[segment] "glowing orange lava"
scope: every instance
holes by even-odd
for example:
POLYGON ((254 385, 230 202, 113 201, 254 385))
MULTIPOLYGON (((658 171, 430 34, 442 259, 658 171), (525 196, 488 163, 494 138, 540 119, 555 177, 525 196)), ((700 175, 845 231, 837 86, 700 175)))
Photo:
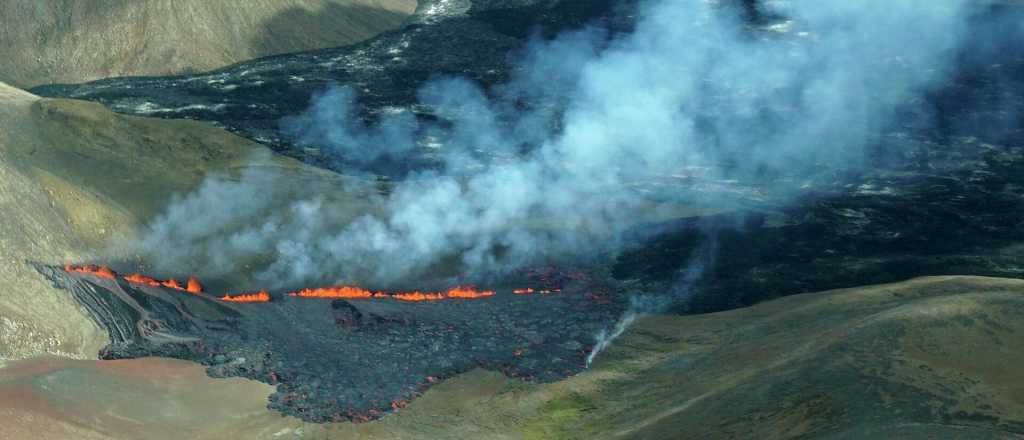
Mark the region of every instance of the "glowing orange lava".
MULTIPOLYGON (((449 299, 475 299, 493 296, 497 293, 492 290, 479 290, 472 286, 457 286, 441 292, 426 292, 418 291, 389 293, 381 291, 376 292, 355 286, 334 286, 336 287, 308 288, 288 293, 289 296, 308 298, 345 299, 391 299, 403 301, 435 301, 449 299)), ((137 273, 122 277, 130 283, 156 287, 161 287, 198 294, 204 291, 202 284, 194 277, 189 277, 184 286, 176 279, 161 280, 137 273)), ((116 281, 117 274, 106 266, 85 265, 77 266, 68 264, 64 266, 67 272, 84 273, 116 281)), ((219 299, 224 301, 245 303, 258 302, 268 302, 272 299, 266 289, 259 292, 235 295, 226 294, 219 299)), ((516 289, 514 293, 519 294, 534 293, 534 288, 516 289)), ((553 290, 540 290, 541 293, 549 293, 553 290)))
POLYGON ((196 294, 202 293, 204 289, 202 285, 199 280, 194 277, 189 277, 187 281, 186 291, 196 294))
POLYGON ((562 292, 560 288, 546 289, 522 288, 513 290, 513 293, 519 295, 526 295, 536 293, 545 294, 562 292))
POLYGON ((168 288, 176 290, 185 290, 185 288, 175 279, 169 279, 164 281, 163 282, 162 280, 161 285, 168 288))
POLYGON ((404 301, 432 301, 445 299, 446 297, 443 293, 437 292, 424 293, 417 291, 412 292, 404 292, 391 295, 392 298, 404 301))
POLYGON ((198 294, 202 292, 202 287, 198 280, 193 277, 189 278, 185 287, 176 279, 161 280, 141 274, 135 273, 122 278, 131 283, 145 285, 153 287, 164 287, 181 291, 186 291, 191 293, 198 294))
POLYGON ((432 301, 456 298, 463 299, 473 299, 487 297, 495 295, 495 291, 485 290, 478 290, 473 287, 465 287, 461 286, 452 288, 445 292, 422 292, 418 291, 393 293, 375 292, 362 288, 350 286, 337 286, 323 288, 305 289, 287 294, 294 297, 318 298, 349 299, 387 298, 405 301, 432 301))
POLYGON ((313 298, 350 299, 361 299, 377 297, 387 297, 387 294, 380 292, 374 293, 368 290, 357 287, 347 286, 338 286, 334 287, 318 288, 311 289, 307 288, 299 291, 289 293, 289 296, 313 298))
POLYGON ((448 290, 446 296, 449 298, 466 298, 473 299, 494 296, 495 292, 491 290, 477 290, 473 287, 466 287, 458 286, 448 290))
POLYGON ((108 267, 104 265, 98 267, 94 265, 74 266, 76 265, 66 264, 64 268, 66 272, 73 273, 81 273, 88 274, 107 279, 116 280, 117 274, 108 267))
POLYGON ((158 287, 162 285, 160 281, 154 278, 136 273, 136 274, 129 275, 124 277, 125 280, 131 283, 140 284, 146 285, 154 287, 158 287))
POLYGON ((260 292, 256 293, 233 295, 225 295, 220 298, 222 301, 242 303, 250 303, 269 302, 271 298, 269 294, 266 290, 261 290, 260 292))

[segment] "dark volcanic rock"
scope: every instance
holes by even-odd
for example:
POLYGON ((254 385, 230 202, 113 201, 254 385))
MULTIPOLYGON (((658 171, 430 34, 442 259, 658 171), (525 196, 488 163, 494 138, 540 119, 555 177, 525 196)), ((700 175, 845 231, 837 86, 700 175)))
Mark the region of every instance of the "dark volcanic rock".
POLYGON ((993 33, 1023 34, 997 25, 1022 22, 1024 8, 999 7, 981 12, 975 21, 978 37, 963 48, 954 80, 928 97, 926 116, 904 115, 879 140, 878 151, 901 151, 901 157, 872 157, 868 168, 847 175, 835 170, 823 174, 791 204, 749 203, 749 210, 735 214, 646 225, 631 232, 637 245, 618 259, 613 272, 618 279, 638 280, 649 289, 685 287, 687 295, 676 309, 681 312, 709 312, 742 307, 783 295, 904 280, 918 276, 947 274, 1024 277, 1024 147, 1024 39, 991 37, 993 33), (694 264, 706 264, 699 280, 692 284, 684 279, 694 264), (703 253, 714 253, 705 261, 691 259, 703 253))
MULTIPOLYGON (((738 197, 743 213, 639 228, 634 247, 615 262, 615 275, 621 280, 637 280, 650 291, 673 288, 692 271, 691 256, 703 248, 714 254, 696 287, 685 281, 683 298, 692 299, 681 311, 711 311, 739 307, 781 295, 891 281, 929 274, 966 274, 1021 277, 1024 159, 1024 52, 1019 25, 1024 19, 1024 8, 1003 3, 979 8, 971 23, 970 38, 959 54, 957 75, 878 136, 878 157, 869 157, 866 169, 794 170, 800 181, 813 173, 812 184, 801 191, 797 201, 738 197)), ((447 1, 451 7, 429 17, 423 14, 438 5, 425 1, 407 27, 354 46, 256 60, 203 75, 160 78, 118 78, 86 84, 35 88, 34 93, 100 101, 123 113, 210 121, 283 152, 304 158, 302 151, 278 133, 278 120, 304 111, 312 94, 331 83, 350 85, 361 92, 360 115, 370 121, 388 106, 407 107, 415 103, 417 88, 433 75, 461 75, 490 87, 510 77, 508 58, 535 29, 545 35, 595 22, 607 26, 613 33, 630 31, 635 18, 634 1, 580 0, 544 1, 528 0, 447 1)), ((742 1, 743 10, 755 24, 769 20, 755 2, 742 1)), ((665 198, 692 190, 684 181, 660 186, 665 198)), ((429 158, 410 157, 408 164, 430 166, 429 158)), ((426 119, 434 116, 414 106, 410 109, 426 119)), ((720 197, 728 199, 736 188, 727 188, 720 197)), ((759 182, 740 182, 755 189, 759 182)))
POLYGON ((925 170, 907 170, 865 176, 855 184, 838 185, 830 190, 810 195, 800 204, 781 212, 755 211, 647 225, 632 232, 637 245, 618 259, 612 272, 617 278, 638 280, 650 290, 660 286, 676 286, 693 264, 707 264, 693 291, 698 292, 677 309, 682 312, 710 312, 746 306, 778 296, 868 284, 892 282, 925 275, 961 274, 1007 277, 1023 277, 1024 209, 1024 141, 1011 147, 986 144, 975 139, 961 138, 930 150, 932 155, 925 170), (711 245, 714 258, 695 259, 711 245))
POLYGON ((205 364, 211 377, 247 377, 278 386, 268 407, 311 421, 367 420, 404 406, 428 387, 452 375, 478 367, 494 369, 525 380, 552 381, 581 371, 596 333, 613 324, 624 308, 624 301, 594 301, 591 293, 599 289, 608 298, 608 287, 582 281, 569 284, 555 294, 512 295, 511 289, 499 290, 496 296, 478 299, 412 302, 384 299, 342 301, 281 296, 268 303, 235 304, 223 302, 212 297, 67 273, 60 268, 37 265, 38 270, 60 287, 67 288, 101 326, 108 329, 112 341, 100 354, 104 360, 156 356, 189 360, 205 364))
MULTIPOLYGON (((80 85, 51 85, 34 88, 33 92, 42 96, 63 97, 98 101, 118 112, 146 116, 205 120, 266 145, 279 152, 328 168, 337 168, 345 164, 306 154, 304 149, 278 131, 281 118, 298 114, 307 108, 313 94, 335 84, 350 86, 359 92, 361 117, 371 121, 388 108, 407 108, 421 118, 437 118, 417 105, 417 90, 429 79, 448 75, 467 77, 485 86, 501 83, 509 78, 509 56, 522 47, 533 31, 551 34, 599 21, 618 31, 627 30, 632 25, 631 8, 635 1, 579 0, 500 2, 472 2, 466 1, 422 2, 417 13, 404 28, 355 45, 259 59, 203 74, 171 77, 137 77, 108 79, 80 85)), ((420 151, 425 156, 403 158, 430 167, 429 151, 420 151)))

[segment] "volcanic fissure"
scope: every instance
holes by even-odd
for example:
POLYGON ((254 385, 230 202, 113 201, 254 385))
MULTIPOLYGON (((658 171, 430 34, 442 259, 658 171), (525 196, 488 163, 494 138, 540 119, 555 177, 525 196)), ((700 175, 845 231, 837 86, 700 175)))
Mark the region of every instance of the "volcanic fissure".
POLYGON ((212 377, 245 377, 277 386, 277 391, 270 397, 269 408, 310 421, 368 421, 402 408, 431 386, 451 376, 475 368, 493 369, 526 381, 554 381, 584 370, 596 334, 623 314, 627 304, 618 286, 592 268, 568 270, 550 267, 522 269, 495 283, 497 288, 485 289, 462 285, 440 290, 376 291, 354 286, 307 288, 286 292, 260 291, 211 295, 194 276, 182 283, 173 278, 164 280, 136 273, 124 276, 107 266, 85 265, 50 266, 38 264, 34 266, 57 286, 69 290, 99 325, 109 330, 110 342, 99 354, 104 360, 153 356, 170 357, 202 363, 212 377))

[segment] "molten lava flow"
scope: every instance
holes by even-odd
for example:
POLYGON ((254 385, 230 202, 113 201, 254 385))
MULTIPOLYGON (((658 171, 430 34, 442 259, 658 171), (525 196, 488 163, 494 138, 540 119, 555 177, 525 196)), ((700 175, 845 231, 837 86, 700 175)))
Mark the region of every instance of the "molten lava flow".
POLYGON ((94 265, 74 266, 76 265, 66 264, 64 268, 66 272, 73 273, 81 273, 93 275, 95 276, 112 280, 116 280, 117 274, 108 267, 104 265, 98 267, 94 265))
POLYGON ((246 303, 269 302, 271 298, 269 294, 266 290, 261 290, 260 292, 256 293, 233 295, 224 295, 220 300, 230 302, 246 303))
POLYGON ((491 290, 484 290, 480 291, 471 286, 467 287, 458 286, 448 290, 446 296, 449 298, 466 298, 471 299, 487 297, 495 295, 495 292, 491 290))
POLYGON ((198 294, 203 292, 203 287, 199 281, 199 280, 194 277, 189 277, 187 281, 187 286, 185 290, 191 293, 198 294))
POLYGON ((332 287, 309 289, 309 288, 298 291, 289 293, 289 296, 316 298, 351 299, 369 298, 376 297, 386 297, 387 295, 382 292, 374 293, 368 290, 357 287, 345 286, 332 287))
POLYGON ((350 286, 338 286, 325 288, 305 289, 287 294, 294 297, 318 298, 349 299, 387 298, 405 301, 433 301, 453 298, 466 299, 471 299, 487 297, 495 295, 495 291, 485 290, 478 290, 472 287, 454 287, 445 292, 422 292, 418 291, 393 293, 375 292, 362 288, 350 286))
POLYGON ((164 281, 163 282, 162 280, 161 285, 168 288, 176 290, 185 290, 185 288, 175 279, 169 279, 164 281))
POLYGON ((446 298, 444 294, 438 292, 426 293, 415 291, 411 292, 396 293, 390 296, 393 298, 404 301, 428 301, 441 300, 446 298))
POLYGON ((562 292, 560 288, 547 289, 549 288, 542 289, 526 288, 514 289, 512 293, 519 295, 526 295, 535 293, 545 294, 562 292))
POLYGON ((137 273, 122 277, 130 283, 139 284, 155 287, 164 287, 176 290, 189 292, 194 294, 198 294, 202 292, 202 287, 198 280, 193 277, 189 278, 185 286, 175 279, 160 280, 140 274, 137 273))
MULTIPOLYGON (((190 277, 184 287, 175 279, 161 280, 137 273, 122 277, 129 283, 145 285, 155 287, 164 287, 181 291, 187 291, 191 293, 198 294, 202 292, 203 288, 199 281, 195 277, 190 277)), ((105 265, 99 266, 89 264, 80 266, 65 263, 64 270, 69 273, 82 273, 112 280, 117 280, 117 274, 105 265)))
MULTIPOLYGON (((351 286, 337 286, 320 288, 308 288, 287 294, 294 297, 340 299, 391 299, 403 301, 435 301, 449 299, 475 299, 489 297, 497 294, 492 290, 479 290, 471 286, 457 286, 443 292, 425 292, 419 291, 388 293, 380 291, 374 292, 363 288, 351 286)), ((184 287, 177 279, 161 280, 137 273, 122 277, 130 283, 156 287, 161 287, 198 294, 205 290, 196 277, 189 277, 184 287)), ((70 265, 64 266, 67 272, 85 273, 113 280, 117 279, 117 274, 104 265, 99 267, 92 265, 78 266, 70 265)), ((225 294, 220 300, 232 302, 269 302, 271 298, 266 289, 256 293, 235 295, 225 294)), ((534 289, 516 289, 515 294, 533 293, 534 289)), ((549 293, 547 289, 541 293, 549 293)))
POLYGON ((135 274, 129 275, 124 277, 125 280, 131 283, 149 285, 147 286, 158 287, 162 285, 160 281, 154 278, 139 274, 135 274))

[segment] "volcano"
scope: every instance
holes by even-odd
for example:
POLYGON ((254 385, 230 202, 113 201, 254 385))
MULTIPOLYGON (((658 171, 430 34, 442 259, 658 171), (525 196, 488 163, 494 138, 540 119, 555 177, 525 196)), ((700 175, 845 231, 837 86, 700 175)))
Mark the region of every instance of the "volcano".
MULTIPOLYGON (((499 438, 524 439, 825 438, 1014 438, 1024 435, 1024 352, 1024 105, 1024 6, 1005 1, 772 2, 752 0, 421 0, 412 16, 372 31, 391 30, 357 44, 259 58, 205 73, 105 79, 78 85, 42 84, 30 95, 0 85, 0 209, 0 286, 0 438, 499 438), (88 359, 71 363, 14 359, 42 354, 88 359), (168 386, 188 370, 188 396, 168 386)), ((161 60, 159 46, 126 61, 161 60)), ((412 0, 350 0, 357 3, 412 4, 412 0)), ((328 0, 264 0, 269 3, 322 3, 328 0)))
POLYGON ((354 287, 303 289, 289 294, 268 292, 216 295, 190 291, 138 274, 121 277, 107 266, 37 266, 37 270, 59 287, 68 290, 110 336, 110 342, 100 353, 101 359, 124 359, 154 356, 201 362, 212 377, 245 377, 277 386, 268 407, 313 422, 370 420, 400 408, 438 382, 477 367, 496 370, 527 381, 551 382, 582 371, 595 334, 615 322, 627 305, 619 287, 582 274, 553 269, 527 271, 490 291, 461 286, 435 292, 374 292, 354 287))

